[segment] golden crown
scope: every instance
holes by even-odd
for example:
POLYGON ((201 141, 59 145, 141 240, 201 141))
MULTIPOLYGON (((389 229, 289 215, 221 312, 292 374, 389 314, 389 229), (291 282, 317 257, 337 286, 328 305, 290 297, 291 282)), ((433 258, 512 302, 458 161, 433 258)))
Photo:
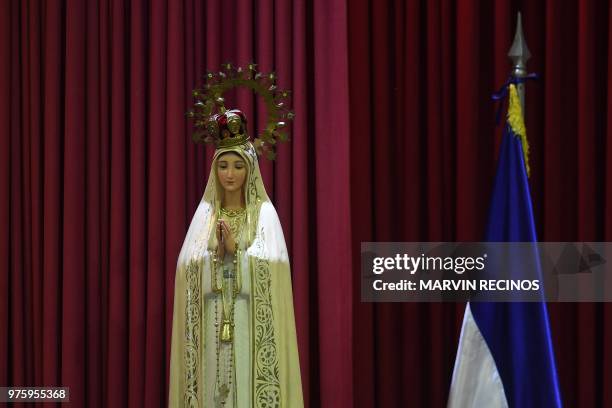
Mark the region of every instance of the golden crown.
POLYGON ((290 91, 278 89, 276 85, 276 76, 274 72, 266 74, 256 71, 256 64, 251 63, 244 67, 235 67, 230 63, 225 63, 220 71, 206 73, 204 86, 193 91, 193 95, 196 101, 192 110, 188 111, 188 116, 194 119, 194 126, 196 130, 192 137, 195 142, 213 143, 217 149, 242 144, 249 140, 247 132, 247 120, 245 114, 238 109, 226 110, 223 94, 234 87, 246 87, 262 97, 266 106, 267 114, 267 121, 265 129, 254 139, 253 144, 258 154, 264 154, 273 161, 276 156, 276 144, 288 140, 287 126, 289 121, 293 120, 295 115, 287 106, 287 101, 290 95, 290 91))

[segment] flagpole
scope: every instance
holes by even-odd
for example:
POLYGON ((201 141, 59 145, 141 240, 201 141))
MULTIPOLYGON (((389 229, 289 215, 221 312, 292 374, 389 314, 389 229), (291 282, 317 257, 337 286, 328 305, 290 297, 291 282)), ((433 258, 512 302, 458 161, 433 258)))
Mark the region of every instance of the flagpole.
MULTIPOLYGON (((516 29, 513 43, 508 53, 508 57, 512 62, 513 67, 512 68, 511 76, 518 79, 523 78, 527 76, 527 71, 526 64, 531 55, 524 38, 522 26, 521 13, 518 12, 516 29)), ((522 110, 525 112, 525 83, 521 81, 517 82, 517 91, 520 98, 522 110)))

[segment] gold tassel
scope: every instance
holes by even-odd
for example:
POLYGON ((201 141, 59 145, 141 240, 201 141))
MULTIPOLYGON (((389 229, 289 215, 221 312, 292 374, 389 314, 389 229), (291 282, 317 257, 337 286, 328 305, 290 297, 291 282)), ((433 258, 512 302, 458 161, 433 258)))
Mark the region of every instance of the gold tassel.
POLYGON ((223 322, 221 333, 221 341, 224 342, 231 342, 232 340, 232 330, 230 322, 227 318, 223 322))
POLYGON ((526 134, 526 130, 524 122, 524 118, 521 104, 515 84, 510 84, 509 89, 508 122, 512 130, 521 140, 525 166, 528 178, 530 176, 529 155, 529 146, 526 134))

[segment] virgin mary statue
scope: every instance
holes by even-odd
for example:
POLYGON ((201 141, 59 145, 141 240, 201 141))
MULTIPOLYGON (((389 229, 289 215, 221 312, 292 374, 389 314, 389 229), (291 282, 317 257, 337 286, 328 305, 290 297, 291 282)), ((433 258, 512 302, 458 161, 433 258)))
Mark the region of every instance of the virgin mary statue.
POLYGON ((263 184, 256 151, 246 135, 246 119, 242 111, 232 110, 215 115, 211 120, 219 137, 204 195, 194 215, 178 258, 175 285, 170 371, 169 407, 303 407, 303 402, 294 315, 289 259, 281 225, 263 184))

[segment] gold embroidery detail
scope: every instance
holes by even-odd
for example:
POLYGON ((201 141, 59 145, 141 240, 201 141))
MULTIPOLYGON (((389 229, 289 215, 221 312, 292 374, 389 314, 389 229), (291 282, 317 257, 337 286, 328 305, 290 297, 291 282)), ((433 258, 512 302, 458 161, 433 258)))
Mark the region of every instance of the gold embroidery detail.
POLYGON ((232 218, 240 216, 245 214, 246 212, 246 208, 232 209, 221 208, 221 212, 222 214, 232 218))
POLYGON ((255 328, 254 337, 255 352, 254 363, 254 387, 255 407, 274 408, 280 407, 281 395, 278 362, 278 356, 273 323, 274 319, 271 300, 271 279, 268 260, 255 256, 254 261, 254 303, 254 324, 255 328))
POLYGON ((200 354, 200 323, 201 319, 200 300, 200 284, 198 263, 192 260, 188 265, 186 269, 186 279, 187 283, 186 288, 185 325, 185 348, 184 352, 185 378, 185 383, 184 404, 188 407, 195 407, 199 406, 198 397, 198 378, 200 354))
POLYGON ((220 213, 225 216, 224 219, 228 224, 237 246, 240 241, 241 235, 246 215, 246 209, 235 209, 229 210, 222 208, 220 213))

